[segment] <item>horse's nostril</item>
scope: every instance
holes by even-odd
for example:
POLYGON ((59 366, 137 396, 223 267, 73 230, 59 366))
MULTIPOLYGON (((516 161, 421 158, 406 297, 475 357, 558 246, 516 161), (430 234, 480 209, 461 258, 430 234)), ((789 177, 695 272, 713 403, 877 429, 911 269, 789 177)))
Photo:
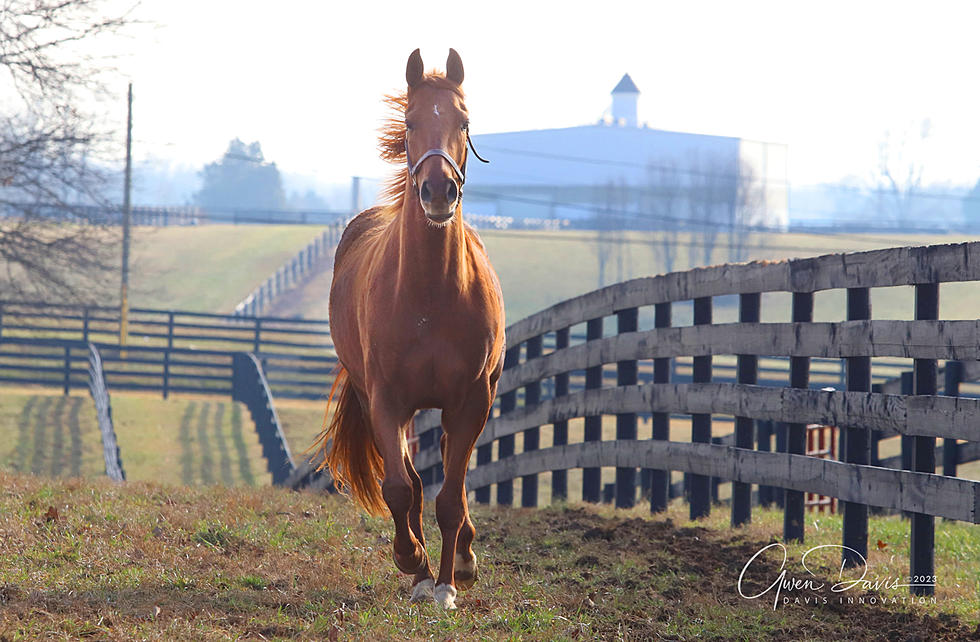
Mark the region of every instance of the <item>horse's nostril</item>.
POLYGON ((423 183, 419 193, 420 199, 424 202, 431 202, 431 193, 429 189, 427 181, 423 183))
POLYGON ((452 203, 456 201, 458 195, 458 191, 456 185, 453 181, 449 181, 446 190, 447 202, 452 203))

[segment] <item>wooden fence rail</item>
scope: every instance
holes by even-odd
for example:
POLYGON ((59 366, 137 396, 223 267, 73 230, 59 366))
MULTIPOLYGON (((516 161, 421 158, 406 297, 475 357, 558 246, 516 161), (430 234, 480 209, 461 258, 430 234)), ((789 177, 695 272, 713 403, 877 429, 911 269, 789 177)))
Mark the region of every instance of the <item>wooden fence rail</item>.
POLYGON ((260 358, 273 394, 280 397, 324 399, 332 381, 336 360, 326 321, 226 315, 134 308, 129 323, 129 341, 125 347, 119 346, 119 310, 114 308, 0 301, 0 382, 42 385, 61 385, 66 390, 84 384, 84 351, 64 346, 92 342, 101 351, 108 388, 119 390, 158 390, 165 397, 174 392, 230 393, 232 382, 232 354, 249 351, 260 358))
MULTIPOLYGON (((537 475, 552 470, 553 498, 567 497, 568 470, 582 469, 582 499, 598 502, 601 468, 615 468, 614 497, 618 507, 635 502, 639 478, 647 480, 652 511, 665 509, 671 470, 685 472, 692 518, 709 514, 714 477, 733 482, 732 524, 743 524, 751 520, 751 483, 768 497, 770 488, 783 488, 784 538, 804 539, 804 492, 817 493, 843 500, 845 546, 866 552, 868 506, 906 511, 913 515, 910 575, 932 575, 934 516, 979 523, 980 482, 935 474, 936 437, 952 447, 947 459, 955 467, 958 441, 980 442, 980 400, 959 395, 958 381, 979 369, 980 321, 938 319, 939 283, 980 280, 980 242, 830 255, 807 259, 719 266, 624 282, 562 302, 508 327, 504 372, 498 386, 498 404, 476 446, 476 467, 469 472, 468 485, 478 502, 489 502, 494 485, 498 504, 512 503, 514 480, 521 479, 521 505, 537 505, 537 475), (907 320, 872 319, 871 289, 909 285, 915 289, 916 303, 907 320), (805 426, 813 422, 842 427, 841 461, 805 456, 805 426), (813 323, 814 292, 833 289, 847 290, 847 309, 840 321, 813 323), (761 293, 783 292, 792 294, 791 323, 760 323, 761 293), (881 467, 876 443, 890 434, 904 437, 905 471, 881 467), (739 294, 739 323, 712 323, 712 298, 739 294), (690 416, 693 443, 670 442, 670 417, 690 416), (880 376, 879 359, 900 370, 914 370, 901 390, 880 376), (775 356, 789 361, 779 388, 758 367, 775 356), (672 325, 672 304, 692 302, 694 325, 672 325), (726 445, 711 433, 719 415, 734 418, 735 431, 726 445), (846 375, 829 391, 821 373, 828 358, 846 375), (602 441, 602 415, 616 415, 616 441, 602 441), (569 444, 568 421, 584 419, 583 441, 569 444), (940 360, 956 384, 946 383, 947 397, 936 394, 940 360), (649 438, 638 439, 636 417, 651 417, 649 438), (654 327, 640 332, 636 319, 653 307, 654 327), (553 444, 541 444, 540 426, 553 425, 553 444), (617 317, 616 334, 604 336, 604 318, 617 317), (585 341, 569 341, 569 331, 586 325, 585 341), (770 422, 778 422, 776 451, 770 447, 770 422), (726 379, 714 378, 720 362, 728 364, 726 379), (515 452, 515 436, 523 435, 523 452, 515 452), (674 378, 682 361, 687 375, 674 378)), ((430 492, 441 479, 438 412, 428 411, 415 418, 420 447, 414 462, 430 492)), ((912 592, 931 595, 933 586, 915 586, 912 592)), ((845 565, 860 561, 844 556, 845 565)))

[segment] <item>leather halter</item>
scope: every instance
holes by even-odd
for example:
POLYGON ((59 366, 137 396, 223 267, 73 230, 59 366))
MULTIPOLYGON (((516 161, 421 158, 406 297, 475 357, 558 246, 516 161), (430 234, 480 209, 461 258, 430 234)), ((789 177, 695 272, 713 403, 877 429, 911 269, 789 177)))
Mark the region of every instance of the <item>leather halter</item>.
MULTIPOLYGON (((460 199, 462 196, 462 187, 465 183, 466 175, 466 165, 468 158, 464 157, 463 161, 461 166, 452 158, 450 154, 443 149, 439 148, 434 148, 427 151, 413 164, 410 154, 408 142, 406 137, 404 144, 406 156, 406 160, 413 186, 417 188, 416 175, 422 164, 425 160, 433 156, 440 156, 447 160, 453 170, 459 179, 460 184, 459 195, 460 199)), ((475 149, 470 136, 468 127, 466 133, 467 142, 475 157, 483 163, 489 163, 489 161, 481 157, 475 149)))

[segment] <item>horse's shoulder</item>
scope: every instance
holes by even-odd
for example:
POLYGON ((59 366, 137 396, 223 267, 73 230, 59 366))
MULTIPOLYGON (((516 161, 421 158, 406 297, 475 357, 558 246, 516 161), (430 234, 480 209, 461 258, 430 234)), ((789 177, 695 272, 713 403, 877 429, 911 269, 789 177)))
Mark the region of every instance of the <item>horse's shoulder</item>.
POLYGON ((488 254, 484 243, 475 228, 469 223, 465 221, 462 221, 466 235, 476 246, 484 255, 488 254))
POLYGON ((361 212, 348 223, 342 235, 336 250, 336 259, 340 260, 350 247, 367 233, 384 225, 392 218, 384 206, 376 206, 361 212))

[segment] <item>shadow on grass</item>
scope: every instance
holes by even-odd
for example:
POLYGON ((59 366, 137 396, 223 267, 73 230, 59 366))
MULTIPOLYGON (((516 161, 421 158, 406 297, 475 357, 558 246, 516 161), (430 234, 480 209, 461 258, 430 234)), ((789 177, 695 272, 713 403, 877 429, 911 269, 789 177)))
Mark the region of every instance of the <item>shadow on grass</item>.
POLYGON ((69 465, 69 470, 72 477, 80 476, 81 472, 82 448, 82 440, 79 416, 83 401, 82 397, 71 397, 72 404, 68 414, 68 424, 71 444, 70 448, 69 465))
POLYGON ((191 441, 191 432, 190 423, 193 417, 197 405, 196 402, 190 402, 187 406, 181 420, 179 439, 181 447, 181 455, 180 459, 181 473, 181 479, 184 484, 189 485, 194 482, 194 476, 192 468, 193 464, 193 453, 191 441))
POLYGON ((255 480, 251 468, 246 445, 243 434, 241 405, 233 402, 231 408, 231 419, 232 439, 237 454, 240 478, 243 483, 249 486, 255 486, 255 480))
POLYGON ((200 479, 202 484, 211 485, 215 483, 210 440, 208 434, 208 417, 210 413, 211 406, 210 401, 202 405, 198 418, 197 431, 198 448, 200 459, 200 479))

